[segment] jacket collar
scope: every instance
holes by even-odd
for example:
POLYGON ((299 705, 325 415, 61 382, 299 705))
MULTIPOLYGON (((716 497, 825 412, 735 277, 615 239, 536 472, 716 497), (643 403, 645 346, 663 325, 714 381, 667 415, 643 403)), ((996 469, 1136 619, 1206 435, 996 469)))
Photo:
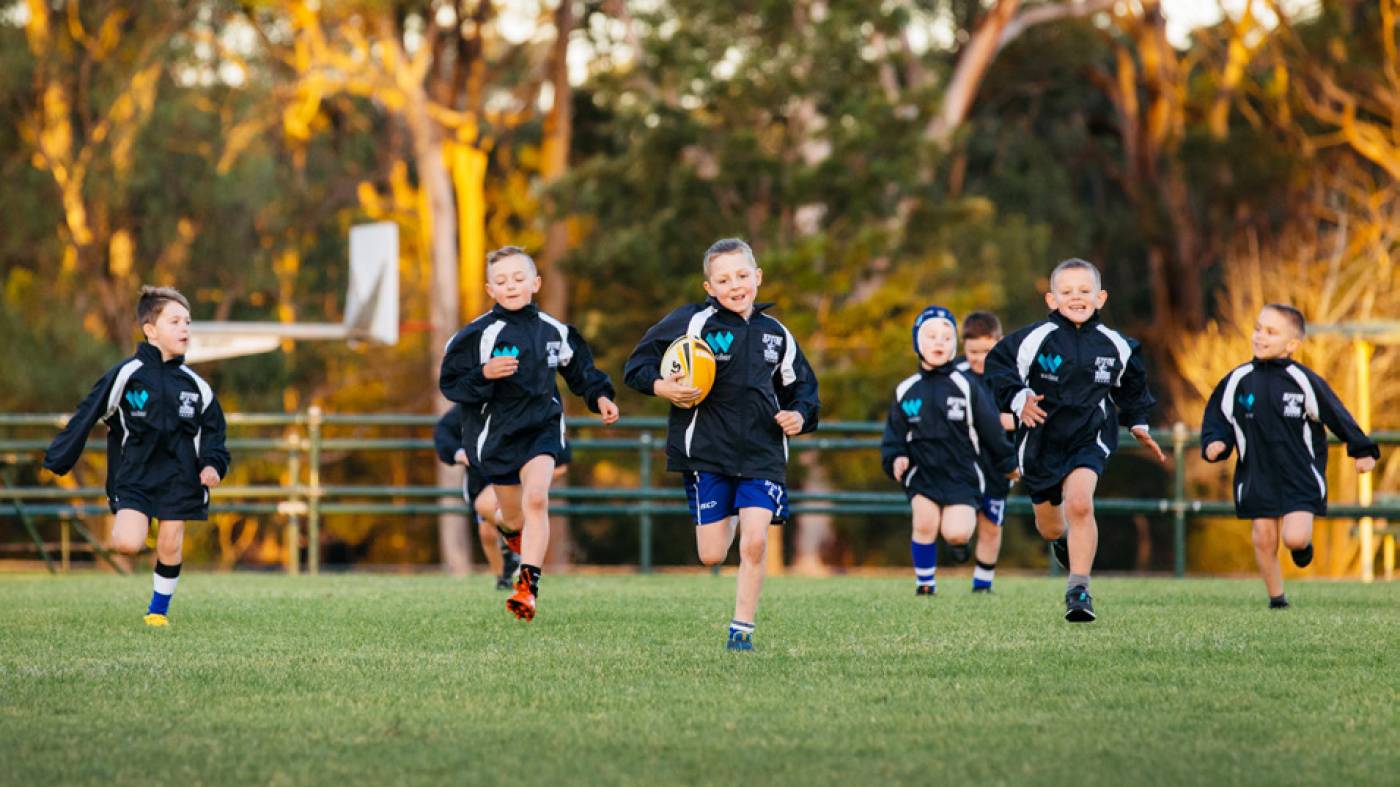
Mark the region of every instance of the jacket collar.
MULTIPOLYGON (((704 303, 716 310, 716 316, 726 315, 732 318, 742 321, 745 319, 742 316, 724 306, 713 296, 707 296, 704 303)), ((752 315, 748 319, 750 321, 775 305, 773 302, 755 302, 752 315)))
POLYGON ((138 343, 135 355, 137 359, 150 364, 160 364, 165 363, 176 366, 182 365, 185 361, 185 355, 173 356, 169 361, 163 361, 161 350, 154 345, 145 341, 138 343))
POLYGON ((1252 362, 1257 367, 1277 369, 1283 369, 1293 363, 1293 359, 1286 357, 1281 358, 1265 359, 1254 358, 1252 362))
POLYGON ((1100 313, 1096 310, 1087 321, 1081 324, 1076 324, 1065 317, 1057 311, 1050 312, 1048 319, 1053 323, 1061 327, 1073 330, 1091 329, 1097 326, 1100 322, 1100 313))
POLYGON ((921 360, 920 365, 920 374, 924 377, 946 376, 955 371, 961 359, 956 357, 939 366, 931 368, 927 368, 921 360))
POLYGON ((517 310, 507 310, 498 303, 493 305, 491 313, 497 317, 508 321, 512 321, 537 317, 539 313, 536 303, 532 302, 517 310))

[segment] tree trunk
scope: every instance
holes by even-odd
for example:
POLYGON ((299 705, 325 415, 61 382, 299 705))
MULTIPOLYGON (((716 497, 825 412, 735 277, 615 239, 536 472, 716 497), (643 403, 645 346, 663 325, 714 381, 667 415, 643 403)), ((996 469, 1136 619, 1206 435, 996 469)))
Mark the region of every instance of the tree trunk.
MULTIPOLYGON (((420 88, 411 95, 403 116, 412 144, 419 182, 426 195, 430 213, 431 255, 433 277, 430 298, 430 344, 432 385, 436 386, 446 343, 460 326, 459 263, 456 246, 456 215, 451 182, 443 154, 443 131, 428 115, 427 94, 420 88)), ((444 569, 454 575, 465 575, 472 570, 466 516, 445 514, 438 517, 441 559, 444 569)), ((451 487, 460 483, 460 473, 456 470, 435 462, 438 487, 451 487)), ((450 409, 450 405, 441 395, 433 395, 434 411, 440 414, 450 409)), ((458 502, 461 498, 441 498, 446 503, 458 502)))
MULTIPOLYGON (((553 92, 553 103, 544 121, 541 172, 542 186, 548 190, 567 172, 572 128, 572 89, 568 78, 567 55, 570 36, 574 23, 572 0, 561 0, 555 14, 556 39, 552 44, 547 78, 553 92)), ((568 280, 559 263, 568 250, 568 228, 566 219, 548 197, 542 207, 546 218, 545 240, 538 261, 543 281, 540 296, 541 309, 564 322, 569 319, 568 280)), ((553 568, 571 565, 573 552, 570 522, 566 516, 551 516, 550 546, 546 561, 553 568)))

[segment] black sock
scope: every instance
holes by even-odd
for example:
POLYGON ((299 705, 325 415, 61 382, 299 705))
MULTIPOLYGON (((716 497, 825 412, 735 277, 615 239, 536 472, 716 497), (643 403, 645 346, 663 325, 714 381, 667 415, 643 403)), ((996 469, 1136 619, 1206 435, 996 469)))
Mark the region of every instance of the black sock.
POLYGON ((1270 597, 1270 608, 1285 608, 1289 606, 1286 595, 1281 593, 1281 595, 1270 597))
POLYGON ((526 564, 522 564, 520 568, 521 574, 521 579, 525 581, 528 585, 532 594, 538 595, 538 585, 541 569, 536 566, 526 564))

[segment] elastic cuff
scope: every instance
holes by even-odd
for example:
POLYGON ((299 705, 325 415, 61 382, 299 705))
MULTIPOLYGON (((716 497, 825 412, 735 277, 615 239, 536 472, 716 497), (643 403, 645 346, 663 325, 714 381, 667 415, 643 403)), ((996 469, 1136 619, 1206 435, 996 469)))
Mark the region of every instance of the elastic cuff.
POLYGON ((1028 397, 1035 395, 1034 390, 1028 387, 1021 390, 1013 399, 1011 405, 1011 414, 1019 420, 1021 412, 1028 397))

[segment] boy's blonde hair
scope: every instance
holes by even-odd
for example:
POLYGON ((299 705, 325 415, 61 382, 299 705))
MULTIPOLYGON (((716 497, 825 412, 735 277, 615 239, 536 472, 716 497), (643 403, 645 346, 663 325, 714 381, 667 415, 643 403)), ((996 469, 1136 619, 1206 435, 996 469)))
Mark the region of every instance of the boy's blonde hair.
POLYGON ((191 310, 189 300, 175 288, 166 286, 162 287, 143 285, 140 290, 136 312, 139 325, 153 324, 157 321, 168 303, 173 302, 182 305, 187 312, 191 310))
POLYGON ((492 265, 499 261, 515 256, 523 257, 528 263, 532 275, 539 275, 536 263, 523 247, 508 245, 489 252, 486 258, 486 266, 488 275, 492 265))
POLYGON ((1067 270, 1086 270, 1092 272, 1096 289, 1102 289, 1102 278, 1099 269, 1092 263, 1086 260, 1078 258, 1070 258, 1060 262, 1052 271, 1050 277, 1050 286, 1052 291, 1054 290, 1055 280, 1060 273, 1067 270))
POLYGON ((726 238, 715 242, 706 250, 703 260, 703 269, 706 280, 710 277, 711 269, 711 263, 714 258, 728 254, 741 253, 751 267, 757 268, 757 262, 751 247, 744 240, 737 238, 726 238))

